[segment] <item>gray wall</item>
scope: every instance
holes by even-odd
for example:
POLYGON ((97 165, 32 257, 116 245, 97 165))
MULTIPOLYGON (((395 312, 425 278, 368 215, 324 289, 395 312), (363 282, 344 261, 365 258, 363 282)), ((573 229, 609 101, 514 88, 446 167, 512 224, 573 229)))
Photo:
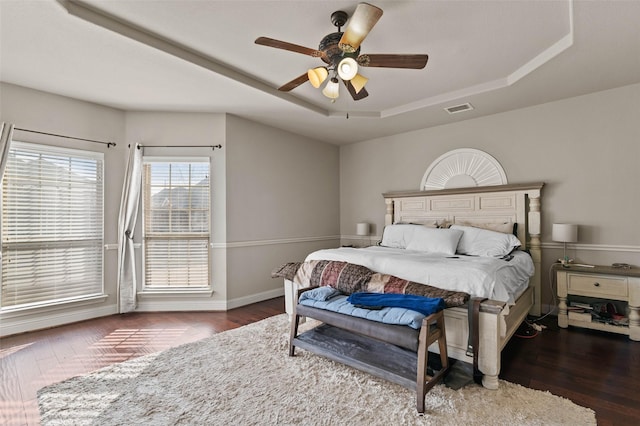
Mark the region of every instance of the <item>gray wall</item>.
MULTIPOLYGON (((236 117, 220 114, 127 112, 0 82, 0 119, 24 128, 117 142, 119 146, 83 145, 63 139, 16 132, 15 140, 97 150, 105 153, 105 242, 113 247, 117 241, 117 219, 128 143, 209 145, 221 143, 223 150, 181 150, 177 155, 206 153, 212 157, 214 189, 214 294, 191 304, 196 309, 201 306, 225 309, 283 294, 280 280, 269 278, 270 269, 286 261, 302 260, 311 250, 339 245, 339 233, 344 237, 354 236, 356 222, 372 222, 374 234, 381 235, 384 218, 383 191, 418 189, 423 174, 434 159, 452 149, 467 147, 484 150, 499 160, 511 183, 546 181, 543 193, 543 281, 553 260, 561 255, 561 245, 550 241, 551 223, 563 221, 580 224, 580 241, 569 252, 581 262, 604 264, 618 261, 640 265, 640 228, 634 225, 640 206, 640 168, 636 166, 640 155, 640 85, 633 85, 538 106, 369 141, 340 148, 236 117)), ((116 250, 105 250, 105 289, 109 296, 103 304, 46 311, 44 315, 3 316, 3 329, 9 321, 22 329, 39 328, 115 312, 116 250)), ((176 306, 173 301, 143 301, 146 308, 176 306)), ((173 155, 176 150, 147 148, 147 155, 173 155)), ((543 304, 551 302, 551 291, 544 285, 543 304)))
MULTIPOLYGON (((95 151, 104 153, 105 168, 104 237, 105 243, 117 244, 117 223, 124 172, 128 152, 124 134, 125 112, 115 109, 0 82, 0 120, 14 124, 18 127, 33 130, 91 139, 116 142, 118 146, 109 148, 104 145, 15 131, 13 140, 95 151)), ((89 305, 79 304, 69 306, 39 309, 35 315, 30 311, 17 312, 11 315, 3 314, 1 321, 3 330, 21 331, 47 327, 80 320, 94 316, 108 315, 115 312, 116 300, 116 290, 117 250, 105 250, 104 262, 104 285, 108 298, 103 302, 89 305)))
MULTIPOLYGON (((126 112, 126 139, 132 143, 139 143, 145 146, 143 155, 173 158, 178 157, 210 157, 212 193, 212 239, 214 246, 212 253, 212 281, 213 294, 201 294, 189 296, 144 296, 139 299, 138 311, 195 310, 225 309, 227 296, 226 283, 226 263, 225 252, 217 247, 226 242, 225 188, 226 124, 225 114, 203 113, 150 112, 126 112), (223 144, 223 149, 213 149, 209 146, 223 144), (203 148, 174 147, 182 145, 195 146, 203 148)), ((139 218, 134 241, 141 241, 142 233, 142 222, 139 218)), ((142 265, 141 250, 138 250, 137 264, 142 265)), ((141 283, 142 275, 138 275, 141 283)))
MULTIPOLYGON (((0 335, 47 327, 116 313, 117 223, 125 167, 130 144, 143 143, 146 156, 211 156, 213 193, 212 246, 213 293, 187 297, 163 296, 146 296, 139 299, 139 310, 222 310, 283 295, 282 280, 270 278, 270 271, 284 262, 302 260, 312 250, 339 245, 339 147, 225 114, 124 111, 0 82, 0 119, 20 127, 72 136, 116 142, 116 148, 66 139, 16 132, 13 139, 105 152, 105 292, 108 296, 103 303, 75 304, 2 316, 0 335), (221 144, 223 149, 199 148, 157 148, 149 145, 214 145, 221 144)), ((142 223, 139 219, 135 240, 140 243, 142 223)), ((137 264, 141 265, 140 249, 137 264)))
POLYGON ((227 120, 227 188, 228 294, 231 301, 242 300, 255 293, 282 292, 282 280, 270 279, 270 273, 273 268, 285 262, 303 260, 309 252, 320 248, 333 247, 339 244, 339 150, 336 146, 312 140, 234 116, 229 116, 227 120))
MULTIPOLYGON (((570 254, 582 262, 600 264, 623 262, 640 265, 640 227, 635 225, 640 207, 640 102, 640 84, 619 88, 509 112, 377 139, 341 147, 340 153, 341 199, 341 230, 343 235, 354 235, 356 223, 364 221, 374 224, 373 232, 381 236, 385 206, 381 194, 388 191, 418 189, 426 169, 440 155, 457 148, 477 148, 494 156, 505 170, 509 183, 545 182, 542 203, 543 222, 542 235, 545 250, 543 278, 554 259, 562 255, 561 246, 551 242, 551 226, 555 221, 579 224, 579 242, 570 254)), ((551 294, 544 278, 543 303, 550 303, 551 294)))

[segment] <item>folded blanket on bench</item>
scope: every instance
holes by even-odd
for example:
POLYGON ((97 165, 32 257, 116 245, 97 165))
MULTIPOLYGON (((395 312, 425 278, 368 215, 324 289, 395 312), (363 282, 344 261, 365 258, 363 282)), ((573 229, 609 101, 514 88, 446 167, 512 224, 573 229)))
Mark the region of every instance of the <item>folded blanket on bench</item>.
POLYGON ((445 301, 441 298, 432 298, 421 296, 402 294, 390 294, 368 293, 360 292, 362 293, 354 293, 349 296, 347 300, 350 303, 358 307, 372 308, 383 307, 389 307, 404 308, 418 312, 428 316, 446 308, 445 301))
POLYGON ((443 299, 447 307, 454 307, 464 305, 469 299, 469 293, 441 289, 433 286, 409 281, 387 274, 377 273, 363 266, 340 261, 314 260, 310 261, 286 263, 272 271, 272 277, 281 277, 295 282, 304 287, 317 286, 330 286, 346 294, 361 292, 401 294, 410 294, 443 299))
POLYGON ((398 325, 405 325, 415 329, 420 329, 425 315, 419 312, 407 308, 393 307, 388 307, 372 310, 355 306, 347 301, 347 296, 332 288, 326 286, 303 292, 299 299, 299 304, 306 306, 325 310, 387 324, 398 325))

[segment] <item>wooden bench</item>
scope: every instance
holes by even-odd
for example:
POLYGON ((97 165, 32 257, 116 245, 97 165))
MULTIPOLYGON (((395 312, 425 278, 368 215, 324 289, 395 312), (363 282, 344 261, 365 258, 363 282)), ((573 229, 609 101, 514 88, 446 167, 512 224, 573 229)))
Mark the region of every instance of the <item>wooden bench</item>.
MULTIPOLYGON (((391 325, 330 311, 303 305, 296 303, 294 316, 291 325, 289 348, 289 355, 294 356, 296 346, 416 391, 418 412, 423 413, 425 409, 425 395, 433 386, 443 378, 449 368, 443 311, 425 317, 419 330, 403 325, 391 325), (437 341, 442 367, 437 371, 432 369, 433 375, 428 375, 428 347, 437 341), (304 333, 297 334, 301 317, 313 318, 324 323, 304 333)), ((310 288, 299 291, 298 295, 310 288)))

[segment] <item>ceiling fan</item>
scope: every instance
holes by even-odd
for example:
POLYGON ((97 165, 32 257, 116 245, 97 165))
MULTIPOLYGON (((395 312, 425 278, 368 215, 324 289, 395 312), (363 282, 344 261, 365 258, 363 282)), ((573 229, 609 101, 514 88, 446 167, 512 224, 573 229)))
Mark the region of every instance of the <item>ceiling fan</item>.
POLYGON ((375 67, 421 69, 425 67, 429 56, 425 54, 360 54, 360 46, 362 42, 383 14, 382 9, 367 3, 359 3, 351 19, 345 11, 337 11, 331 14, 331 22, 337 27, 338 31, 327 35, 320 41, 318 49, 314 49, 266 37, 260 37, 255 40, 256 44, 277 48, 303 54, 322 59, 328 65, 311 68, 305 73, 278 88, 281 91, 289 91, 308 81, 317 89, 331 75, 322 92, 327 97, 334 103, 339 94, 339 78, 343 81, 352 98, 356 101, 367 97, 368 93, 364 87, 369 79, 358 73, 360 67, 375 67), (349 20, 345 31, 341 33, 341 28, 349 20))

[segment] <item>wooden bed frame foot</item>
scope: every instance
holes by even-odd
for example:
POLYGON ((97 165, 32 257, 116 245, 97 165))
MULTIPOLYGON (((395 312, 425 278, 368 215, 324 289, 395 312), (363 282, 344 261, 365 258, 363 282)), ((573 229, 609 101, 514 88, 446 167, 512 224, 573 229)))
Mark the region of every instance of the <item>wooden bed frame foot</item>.
POLYGON ((499 387, 498 375, 484 375, 482 379, 482 383, 485 388, 493 390, 497 390, 499 387))

